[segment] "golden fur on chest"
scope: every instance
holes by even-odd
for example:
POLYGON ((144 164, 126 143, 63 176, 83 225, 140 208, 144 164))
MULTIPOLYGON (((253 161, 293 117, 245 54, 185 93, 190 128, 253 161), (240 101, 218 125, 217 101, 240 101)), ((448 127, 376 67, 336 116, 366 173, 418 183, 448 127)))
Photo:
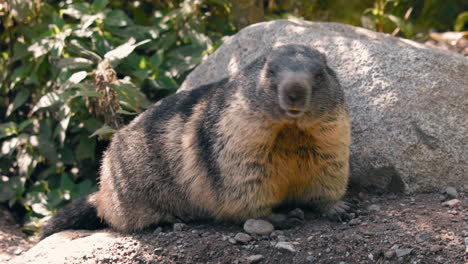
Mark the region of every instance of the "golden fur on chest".
POLYGON ((268 152, 265 163, 270 173, 270 181, 265 181, 264 188, 272 190, 272 199, 278 202, 282 201, 290 197, 294 197, 303 192, 312 181, 319 177, 317 169, 320 165, 320 161, 317 156, 317 139, 314 138, 312 129, 308 131, 300 129, 294 124, 281 127, 276 135, 275 139, 272 143, 268 152))
POLYGON ((221 218, 247 215, 260 208, 270 208, 281 203, 291 201, 304 201, 325 195, 339 198, 343 195, 347 181, 350 134, 349 118, 345 109, 340 109, 325 116, 313 124, 309 126, 291 121, 282 124, 256 120, 249 121, 248 115, 244 115, 239 107, 233 107, 225 113, 219 127, 223 137, 219 140, 224 143, 222 153, 218 158, 224 173, 225 185, 229 188, 224 195, 224 204, 217 208, 217 215, 221 218), (234 126, 239 123, 239 118, 243 120, 243 126, 234 126))
MULTIPOLYGON (((330 181, 330 174, 334 174, 333 170, 340 170, 347 166, 347 159, 346 144, 339 138, 334 138, 339 129, 338 124, 331 125, 334 128, 324 132, 322 128, 331 124, 318 122, 316 126, 307 129, 301 128, 296 124, 291 124, 285 125, 279 128, 267 154, 265 163, 269 174, 269 180, 265 181, 263 187, 267 190, 271 190, 271 199, 276 203, 280 203, 284 201, 300 201, 308 189, 312 186, 324 181, 330 181)), ((340 122, 346 122, 344 119, 340 122)))

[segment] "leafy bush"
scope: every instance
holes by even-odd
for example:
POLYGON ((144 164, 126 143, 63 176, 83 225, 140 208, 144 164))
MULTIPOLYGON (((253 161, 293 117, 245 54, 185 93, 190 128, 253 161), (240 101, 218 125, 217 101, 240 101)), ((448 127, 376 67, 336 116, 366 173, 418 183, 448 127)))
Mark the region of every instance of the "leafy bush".
POLYGON ((32 217, 47 216, 66 201, 94 191, 100 156, 107 143, 104 139, 147 107, 150 103, 174 92, 188 72, 201 62, 202 58, 213 51, 224 34, 230 33, 233 27, 229 24, 228 7, 224 1, 173 1, 168 5, 137 1, 127 2, 126 12, 119 8, 123 1, 96 0, 91 3, 84 1, 25 1, 4 2, 0 8, 2 27, 1 35, 0 80, 0 114, 4 116, 4 121, 0 126, 1 151, 0 156, 0 202, 6 202, 11 206, 20 206, 32 217), (149 8, 136 8, 139 3, 149 8))

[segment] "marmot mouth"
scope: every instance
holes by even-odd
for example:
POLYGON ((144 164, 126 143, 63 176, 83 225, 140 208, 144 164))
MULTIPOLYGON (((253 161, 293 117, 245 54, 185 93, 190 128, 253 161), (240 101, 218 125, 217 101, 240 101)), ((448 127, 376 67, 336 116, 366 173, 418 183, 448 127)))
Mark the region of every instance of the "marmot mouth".
POLYGON ((303 112, 300 112, 302 111, 297 110, 288 110, 287 112, 290 114, 294 115, 298 115, 303 112))
POLYGON ((293 110, 289 109, 285 111, 286 115, 290 117, 291 118, 292 118, 296 119, 300 117, 304 112, 299 110, 293 110))

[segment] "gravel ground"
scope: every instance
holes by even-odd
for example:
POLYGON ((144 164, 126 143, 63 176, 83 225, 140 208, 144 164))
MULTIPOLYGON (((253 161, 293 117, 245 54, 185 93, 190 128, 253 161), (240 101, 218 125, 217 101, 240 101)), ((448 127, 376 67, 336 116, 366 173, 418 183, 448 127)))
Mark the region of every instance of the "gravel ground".
MULTIPOLYGON (((347 223, 332 223, 310 212, 305 213, 305 223, 288 230, 277 230, 269 235, 249 235, 251 239, 243 240, 240 234, 244 232, 241 226, 207 224, 203 225, 188 225, 180 231, 174 231, 168 227, 133 237, 144 244, 135 253, 130 263, 295 263, 468 263, 468 222, 467 201, 458 199, 459 203, 452 208, 442 204, 441 194, 424 194, 413 196, 396 197, 392 195, 384 197, 374 197, 368 198, 361 192, 357 217, 347 223)), ((115 258, 116 264, 120 260, 115 258)))
MULTIPOLYGON (((351 200, 358 205, 356 217, 345 223, 330 222, 309 211, 304 212, 305 220, 291 229, 274 231, 269 235, 247 234, 242 225, 206 223, 201 224, 193 223, 159 227, 153 230, 128 236, 119 243, 103 249, 98 249, 91 254, 86 255, 82 261, 94 260, 90 263, 247 263, 438 263, 468 263, 468 201, 464 194, 456 194, 456 201, 448 194, 433 193, 410 196, 402 195, 369 196, 364 193, 358 193, 351 200)), ((7 248, 14 254, 18 240, 1 241, 2 248, 7 248)), ((19 242, 18 250, 25 250, 24 244, 19 242)))

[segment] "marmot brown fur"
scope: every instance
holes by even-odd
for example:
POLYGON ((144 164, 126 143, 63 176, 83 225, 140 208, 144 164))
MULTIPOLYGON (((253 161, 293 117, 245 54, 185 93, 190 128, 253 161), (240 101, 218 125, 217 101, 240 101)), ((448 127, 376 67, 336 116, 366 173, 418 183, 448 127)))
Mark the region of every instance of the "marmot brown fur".
POLYGON ((87 197, 74 201, 54 216, 44 230, 43 237, 64 229, 97 228, 104 222, 119 231, 126 232, 141 230, 150 225, 165 222, 206 218, 239 221, 267 216, 274 207, 287 203, 291 203, 316 206, 331 216, 343 214, 349 208, 341 199, 346 191, 348 180, 348 163, 350 139, 350 121, 342 90, 334 72, 328 67, 324 56, 314 49, 301 45, 285 45, 276 48, 257 59, 233 77, 169 96, 152 106, 115 134, 102 162, 99 191, 87 197))

